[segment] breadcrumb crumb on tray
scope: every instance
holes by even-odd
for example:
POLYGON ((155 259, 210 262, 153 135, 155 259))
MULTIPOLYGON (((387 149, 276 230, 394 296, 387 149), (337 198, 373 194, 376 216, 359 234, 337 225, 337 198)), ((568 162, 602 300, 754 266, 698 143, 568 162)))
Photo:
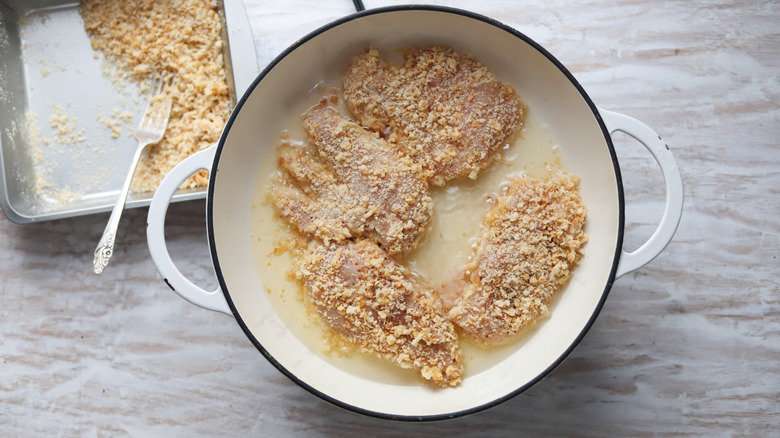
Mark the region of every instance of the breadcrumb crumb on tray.
MULTIPOLYGON (((165 140, 148 150, 138 169, 126 207, 147 206, 160 180, 182 159, 217 142, 234 104, 237 91, 244 91, 258 73, 253 38, 244 25, 249 22, 241 0, 103 1, 86 0, 80 4, 58 0, 45 9, 27 3, 11 10, 0 3, 0 113, 9 115, 0 128, 1 177, 5 188, 0 204, 7 218, 15 222, 24 223, 109 211, 121 186, 137 143, 133 136, 149 96, 145 92, 153 71, 164 70, 176 77, 174 112, 165 140), (131 8, 140 9, 142 13, 128 14, 131 8)), ((204 197, 208 174, 204 172, 190 179, 174 198, 174 202, 204 197)))
MULTIPOLYGON (((173 85, 168 89, 173 99, 173 106, 166 133, 160 142, 150 146, 138 165, 131 189, 138 192, 155 190, 162 178, 184 158, 215 143, 219 137, 233 106, 234 94, 228 85, 226 68, 223 52, 223 22, 216 0, 174 0, 163 2, 144 0, 125 1, 83 0, 80 10, 92 48, 102 53, 113 67, 117 78, 144 84, 156 73, 173 78, 173 85)), ((205 186, 208 180, 208 172, 202 171, 189 178, 184 187, 192 188, 205 186)))

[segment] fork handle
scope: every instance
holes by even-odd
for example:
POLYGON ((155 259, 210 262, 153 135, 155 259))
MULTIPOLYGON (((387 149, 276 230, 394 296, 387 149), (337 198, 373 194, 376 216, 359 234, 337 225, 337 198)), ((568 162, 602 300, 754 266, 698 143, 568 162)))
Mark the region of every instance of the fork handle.
POLYGON ((121 216, 123 212, 129 191, 132 178, 143 151, 148 144, 139 142, 127 175, 124 182, 117 201, 114 206, 103 234, 94 252, 93 265, 93 272, 96 274, 101 274, 108 264, 113 254, 116 235, 121 216))

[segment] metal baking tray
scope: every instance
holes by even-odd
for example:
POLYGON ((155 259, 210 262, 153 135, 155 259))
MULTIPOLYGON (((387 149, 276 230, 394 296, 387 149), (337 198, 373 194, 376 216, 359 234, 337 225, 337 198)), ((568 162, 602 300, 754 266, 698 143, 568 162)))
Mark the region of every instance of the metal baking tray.
MULTIPOLYGON (((123 92, 117 93, 117 86, 106 73, 102 55, 95 55, 78 11, 79 2, 56 0, 0 0, 0 206, 8 219, 19 224, 111 211, 131 161, 136 144, 132 134, 140 119, 147 99, 138 97, 137 85, 128 84, 123 92), (113 125, 106 124, 106 118, 112 118, 113 125)), ((222 0, 220 4, 225 22, 225 59, 236 100, 258 75, 257 57, 248 18, 241 0, 222 0)), ((126 206, 130 208, 148 205, 154 192, 130 193, 126 206)), ((183 201, 206 197, 206 188, 179 190, 173 201, 183 201)))

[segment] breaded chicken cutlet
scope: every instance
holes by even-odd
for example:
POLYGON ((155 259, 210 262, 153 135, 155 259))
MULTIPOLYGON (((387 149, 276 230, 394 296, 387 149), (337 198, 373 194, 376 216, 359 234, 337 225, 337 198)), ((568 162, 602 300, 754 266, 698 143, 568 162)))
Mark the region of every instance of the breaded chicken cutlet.
POLYGON ((475 263, 465 289, 448 315, 471 338, 486 346, 500 344, 548 313, 548 305, 555 292, 568 282, 572 270, 582 256, 581 249, 587 239, 584 233, 585 209, 577 191, 578 177, 562 173, 547 179, 524 177, 511 181, 507 191, 487 213, 483 223, 481 238, 476 250, 475 263))
POLYGON ((523 122, 524 106, 512 87, 501 83, 486 67, 471 57, 444 47, 412 48, 405 53, 406 63, 400 66, 386 63, 375 49, 355 56, 344 77, 344 96, 347 107, 359 123, 381 133, 402 147, 417 162, 423 164, 426 176, 432 184, 440 186, 453 179, 467 177, 474 179, 478 173, 492 162, 512 134, 516 132, 523 122))
POLYGON ((428 289, 412 280, 410 273, 370 240, 325 245, 313 239, 299 261, 297 276, 304 282, 308 298, 327 327, 340 334, 363 351, 373 353, 402 367, 416 369, 423 378, 443 387, 455 386, 460 382, 462 373, 461 354, 454 326, 447 318, 439 302, 428 289))
POLYGON ((279 149, 278 163, 284 171, 283 181, 272 192, 273 203, 280 215, 305 234, 312 235, 327 243, 357 237, 366 237, 374 241, 390 254, 406 253, 415 247, 427 228, 433 210, 427 183, 416 164, 393 146, 341 114, 324 101, 306 113, 303 122, 314 149, 283 143, 279 149))

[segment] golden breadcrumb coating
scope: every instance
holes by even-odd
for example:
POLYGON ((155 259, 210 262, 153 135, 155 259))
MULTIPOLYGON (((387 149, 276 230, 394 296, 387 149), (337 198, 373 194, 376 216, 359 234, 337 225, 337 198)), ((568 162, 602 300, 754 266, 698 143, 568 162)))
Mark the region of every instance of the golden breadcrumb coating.
POLYGON ((297 275, 305 284, 307 295, 325 325, 359 347, 362 351, 373 353, 402 367, 416 369, 423 378, 442 387, 456 386, 462 379, 461 354, 455 329, 444 313, 438 300, 429 289, 414 281, 406 269, 391 258, 373 242, 366 240, 327 245, 314 240, 299 260, 297 275))
MULTIPOLYGON (((217 142, 230 114, 232 107, 232 92, 228 85, 223 56, 223 23, 215 0, 83 0, 80 12, 93 49, 101 51, 117 68, 124 78, 147 83, 155 72, 174 78, 172 87, 167 88, 173 100, 170 119, 164 138, 157 144, 149 146, 139 162, 132 185, 132 191, 154 191, 165 175, 184 158, 217 142)), ((184 187, 206 186, 209 173, 201 171, 186 181, 184 187)))
POLYGON ((578 177, 561 173, 547 179, 523 177, 511 181, 506 194, 500 197, 485 217, 480 241, 476 250, 475 263, 468 284, 454 307, 449 312, 449 317, 470 337, 485 345, 495 345, 503 342, 548 313, 548 305, 555 292, 568 282, 572 270, 582 256, 581 250, 587 239, 584 233, 585 209, 577 191, 578 177))
POLYGON ((416 165, 389 143, 363 128, 328 105, 326 100, 305 113, 303 122, 312 144, 312 148, 282 143, 279 149, 278 163, 284 171, 283 179, 272 191, 272 200, 278 212, 301 232, 315 236, 325 242, 335 241, 362 236, 374 241, 390 254, 407 253, 415 247, 427 228, 432 211, 432 203, 426 182, 416 165))
POLYGON ((386 136, 406 149, 412 158, 423 165, 427 176, 434 185, 443 185, 449 180, 466 177, 474 178, 495 159, 498 151, 522 124, 524 115, 523 105, 511 86, 502 84, 486 67, 471 57, 444 47, 412 48, 405 53, 406 63, 401 66, 386 63, 375 49, 359 54, 352 61, 344 78, 344 93, 346 105, 358 122, 386 136))

